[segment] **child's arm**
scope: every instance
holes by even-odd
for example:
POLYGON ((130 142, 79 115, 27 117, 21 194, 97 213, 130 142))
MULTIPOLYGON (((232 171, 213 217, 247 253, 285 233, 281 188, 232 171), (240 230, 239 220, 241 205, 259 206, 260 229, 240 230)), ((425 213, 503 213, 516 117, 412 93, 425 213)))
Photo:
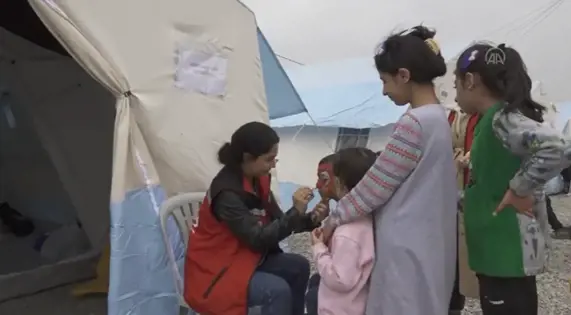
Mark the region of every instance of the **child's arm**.
POLYGON ((339 201, 335 209, 331 209, 330 218, 325 223, 330 226, 334 226, 351 221, 371 213, 376 209, 385 204, 416 167, 422 155, 421 141, 422 134, 421 125, 413 115, 409 112, 403 115, 396 124, 395 129, 388 143, 375 162, 360 182, 346 195, 339 201))
POLYGON ((347 292, 353 289, 362 276, 362 268, 363 264, 360 260, 361 256, 361 248, 359 244, 353 240, 343 236, 333 236, 331 243, 335 248, 336 255, 332 256, 329 250, 325 244, 320 242, 313 245, 313 255, 316 262, 318 272, 321 277, 321 281, 330 289, 339 292, 347 292))
POLYGON ((543 186, 548 181, 554 177, 571 164, 571 142, 563 138, 561 133, 547 125, 539 123, 530 119, 518 112, 514 112, 507 114, 499 111, 494 118, 493 128, 496 135, 502 142, 505 147, 515 154, 525 158, 519 170, 510 182, 510 188, 517 196, 529 196, 537 189, 543 186))

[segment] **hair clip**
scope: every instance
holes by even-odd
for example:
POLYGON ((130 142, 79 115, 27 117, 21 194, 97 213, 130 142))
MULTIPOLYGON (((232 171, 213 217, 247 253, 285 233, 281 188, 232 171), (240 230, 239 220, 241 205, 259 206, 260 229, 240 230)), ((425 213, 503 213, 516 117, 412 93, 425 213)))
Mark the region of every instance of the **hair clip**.
POLYGON ((461 69, 467 69, 473 61, 475 61, 479 52, 478 50, 472 50, 470 53, 465 55, 466 56, 464 61, 461 64, 461 69))
POLYGON ((440 49, 438 43, 432 38, 428 38, 430 39, 426 39, 425 42, 433 52, 437 55, 440 53, 440 49))
POLYGON ((416 30, 416 29, 417 28, 413 27, 411 28, 410 28, 407 30, 401 32, 400 35, 401 36, 405 36, 410 34, 416 30))
POLYGON ((471 62, 475 60, 478 53, 478 50, 474 50, 474 52, 473 50, 468 58, 468 62, 469 61, 471 62))

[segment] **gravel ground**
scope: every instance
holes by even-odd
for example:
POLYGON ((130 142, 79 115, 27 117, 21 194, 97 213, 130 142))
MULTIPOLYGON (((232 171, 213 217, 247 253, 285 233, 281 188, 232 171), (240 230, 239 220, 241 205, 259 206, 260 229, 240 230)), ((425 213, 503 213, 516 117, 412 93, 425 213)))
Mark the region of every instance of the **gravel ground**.
MULTIPOLYGON (((0 305, 0 314, 37 315, 106 315, 106 297, 93 297, 82 299, 75 299, 70 294, 71 286, 65 286, 30 296, 5 302, 0 305)), ((571 315, 571 296, 567 279, 571 279, 571 241, 555 241, 550 264, 550 271, 538 278, 540 301, 540 315, 571 315)), ((564 224, 571 224, 571 197, 553 197, 553 205, 559 218, 564 224)), ((290 249, 295 252, 300 253, 309 258, 310 254, 309 249, 309 233, 293 235, 288 241, 290 249)), ((469 300, 464 315, 472 315, 481 314, 477 300, 469 300)))
MULTIPOLYGON (((548 272, 538 277, 538 283, 540 308, 539 315, 567 315, 571 314, 571 296, 568 279, 571 279, 571 240, 554 240, 553 243, 554 248, 551 255, 548 272)), ((571 225, 571 197, 552 197, 553 206, 558 217, 564 225, 571 225)), ((292 251, 303 255, 311 259, 309 244, 310 244, 309 233, 292 235, 289 240, 289 246, 292 251)), ((481 314, 478 300, 469 299, 463 315, 477 315, 481 314)))

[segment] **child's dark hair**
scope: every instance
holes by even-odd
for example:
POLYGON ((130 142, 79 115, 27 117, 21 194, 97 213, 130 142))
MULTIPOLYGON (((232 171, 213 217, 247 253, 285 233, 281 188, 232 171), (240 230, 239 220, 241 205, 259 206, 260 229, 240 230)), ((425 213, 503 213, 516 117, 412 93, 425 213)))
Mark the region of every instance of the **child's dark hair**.
POLYGON ((364 148, 348 148, 337 151, 335 160, 333 163, 333 172, 335 176, 339 178, 343 185, 350 189, 354 188, 357 184, 364 176, 374 163, 377 158, 377 154, 371 150, 364 148))
POLYGON ((478 43, 469 47, 462 53, 458 59, 456 69, 456 75, 463 79, 466 73, 474 73, 479 75, 482 83, 490 92, 493 96, 501 99, 505 101, 504 112, 512 112, 518 110, 525 116, 538 122, 543 122, 543 115, 545 107, 534 101, 531 96, 532 85, 532 81, 527 72, 527 69, 521 55, 514 49, 501 44, 497 47, 491 45, 486 43, 478 43))
POLYGON ((318 165, 329 163, 333 163, 336 157, 336 156, 335 152, 334 154, 331 154, 324 157, 319 161, 318 165))
POLYGON ((246 152, 256 158, 271 151, 274 145, 279 144, 279 137, 275 131, 269 126, 260 122, 249 122, 238 128, 233 134, 230 142, 226 142, 218 151, 218 159, 220 163, 226 166, 236 167, 240 166, 243 161, 243 157, 246 152))
POLYGON ((376 68, 379 73, 388 73, 395 76, 400 68, 408 69, 411 81, 422 84, 432 83, 435 78, 440 77, 446 74, 446 64, 440 52, 438 45, 433 39, 436 32, 420 25, 399 33, 390 36, 377 48, 377 52, 374 57, 376 68))

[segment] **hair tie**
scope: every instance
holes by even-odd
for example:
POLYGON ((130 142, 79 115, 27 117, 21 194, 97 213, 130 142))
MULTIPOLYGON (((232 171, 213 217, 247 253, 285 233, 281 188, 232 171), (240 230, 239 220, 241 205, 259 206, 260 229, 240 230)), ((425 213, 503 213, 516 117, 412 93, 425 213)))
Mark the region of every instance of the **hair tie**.
POLYGON ((424 41, 433 52, 437 55, 440 53, 440 49, 438 44, 433 38, 429 38, 424 41))

